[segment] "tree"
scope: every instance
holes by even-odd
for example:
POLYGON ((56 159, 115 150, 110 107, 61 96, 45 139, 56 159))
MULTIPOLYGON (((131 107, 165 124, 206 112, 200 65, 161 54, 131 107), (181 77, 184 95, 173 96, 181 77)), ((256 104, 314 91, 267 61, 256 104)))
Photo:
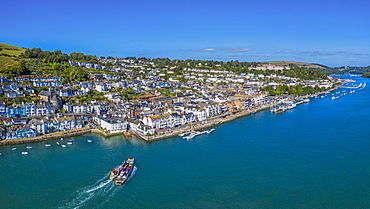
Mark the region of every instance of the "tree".
POLYGON ((302 95, 303 89, 302 85, 300 84, 299 83, 296 87, 296 90, 298 95, 302 95))

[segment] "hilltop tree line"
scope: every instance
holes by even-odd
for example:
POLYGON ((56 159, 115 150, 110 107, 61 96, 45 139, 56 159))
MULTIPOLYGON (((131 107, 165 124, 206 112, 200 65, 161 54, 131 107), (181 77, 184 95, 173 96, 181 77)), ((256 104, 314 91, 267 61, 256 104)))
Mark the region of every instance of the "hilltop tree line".
POLYGON ((74 52, 69 55, 64 53, 63 53, 59 50, 53 52, 47 51, 43 51, 39 48, 35 48, 31 49, 26 49, 26 51, 19 57, 26 58, 35 58, 43 60, 44 62, 51 63, 64 63, 70 61, 68 60, 72 60, 84 62, 88 62, 95 63, 95 64, 99 63, 96 56, 90 55, 85 55, 82 53, 78 53, 74 52))
POLYGON ((39 48, 34 48, 32 49, 27 49, 20 55, 16 59, 16 64, 8 67, 1 71, 2 74, 6 76, 11 78, 24 75, 37 74, 42 74, 46 76, 59 76, 63 78, 63 83, 68 83, 75 80, 80 81, 86 81, 89 74, 83 68, 76 66, 71 66, 68 62, 69 60, 73 60, 85 62, 89 62, 98 63, 97 57, 90 55, 85 55, 81 53, 72 53, 69 55, 63 53, 59 50, 53 52, 47 51, 43 51, 39 48))

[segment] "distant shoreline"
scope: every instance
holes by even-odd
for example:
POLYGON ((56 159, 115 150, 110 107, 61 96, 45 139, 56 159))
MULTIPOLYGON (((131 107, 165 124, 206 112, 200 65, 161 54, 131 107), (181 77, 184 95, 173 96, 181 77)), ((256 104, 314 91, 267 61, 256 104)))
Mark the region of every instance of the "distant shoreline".
MULTIPOLYGON (((192 129, 193 130, 199 130, 212 127, 216 125, 229 122, 241 117, 249 115, 255 112, 263 111, 263 110, 271 108, 279 104, 278 102, 272 104, 259 107, 248 110, 244 110, 228 116, 224 118, 215 117, 206 119, 208 122, 204 124, 198 122, 181 129, 175 128, 163 134, 156 135, 152 136, 142 136, 135 132, 131 131, 126 132, 108 133, 104 132, 98 129, 94 129, 87 127, 60 132, 56 132, 39 136, 26 138, 14 139, 5 139, 0 142, 0 146, 5 145, 10 145, 30 143, 38 142, 47 140, 52 139, 68 137, 83 135, 89 133, 98 133, 106 136, 123 135, 127 138, 131 138, 133 134, 134 135, 148 142, 155 141, 172 137, 178 136, 179 134, 188 132, 192 129)), ((331 89, 324 91, 318 92, 314 94, 295 97, 293 99, 303 99, 309 97, 314 97, 323 94, 327 94, 344 85, 347 82, 342 82, 335 87, 331 89)))

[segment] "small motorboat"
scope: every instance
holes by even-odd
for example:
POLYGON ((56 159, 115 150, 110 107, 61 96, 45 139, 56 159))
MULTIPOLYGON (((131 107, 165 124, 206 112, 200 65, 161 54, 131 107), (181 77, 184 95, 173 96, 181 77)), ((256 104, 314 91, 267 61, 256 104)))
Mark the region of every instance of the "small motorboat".
POLYGON ((55 143, 58 145, 60 145, 60 143, 58 142, 55 143))
POLYGON ((61 147, 66 147, 66 145, 61 145, 61 147))
POLYGON ((64 140, 62 137, 61 140, 64 140))
POLYGON ((17 150, 17 148, 13 147, 12 150, 17 150))
POLYGON ((45 144, 46 147, 50 147, 52 145, 50 144, 45 144))
POLYGON ((27 146, 27 149, 32 149, 32 147, 31 146, 27 146))
POLYGON ((28 155, 28 152, 24 151, 25 152, 21 152, 22 155, 28 155))
POLYGON ((87 140, 87 142, 92 143, 92 140, 87 140))
POLYGON ((68 145, 72 145, 74 143, 71 142, 67 142, 68 145))

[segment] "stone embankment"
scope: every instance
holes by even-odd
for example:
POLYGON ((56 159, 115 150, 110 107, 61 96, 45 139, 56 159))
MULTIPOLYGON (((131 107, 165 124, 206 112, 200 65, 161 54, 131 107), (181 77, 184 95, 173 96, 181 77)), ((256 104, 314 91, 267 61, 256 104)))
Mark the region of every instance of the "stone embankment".
MULTIPOLYGON (((134 136, 138 137, 146 141, 153 141, 167 138, 177 136, 182 133, 188 132, 192 130, 199 130, 211 127, 216 125, 234 120, 238 118, 246 116, 256 112, 271 108, 279 104, 279 100, 274 103, 254 108, 250 110, 246 110, 238 112, 234 114, 225 114, 221 116, 216 117, 207 119, 207 123, 203 123, 199 122, 179 128, 174 129, 167 131, 161 133, 153 136, 144 136, 130 130, 126 132, 107 133, 101 130, 93 128, 87 127, 82 128, 68 131, 58 132, 43 135, 35 137, 16 139, 4 140, 0 141, 0 145, 9 145, 29 143, 43 141, 45 140, 80 135, 88 133, 97 133, 101 134, 105 136, 124 135, 126 138, 130 138, 134 136)), ((306 98, 311 97, 315 97, 323 94, 327 94, 349 82, 342 82, 335 87, 326 91, 318 92, 314 94, 288 98, 292 100, 297 100, 306 98)))
POLYGON ((42 135, 34 137, 23 138, 15 139, 4 140, 0 141, 0 145, 9 145, 20 144, 36 142, 43 141, 50 139, 54 139, 59 138, 77 136, 75 135, 80 135, 88 133, 91 133, 91 129, 86 127, 84 128, 82 128, 68 131, 58 132, 42 135))

